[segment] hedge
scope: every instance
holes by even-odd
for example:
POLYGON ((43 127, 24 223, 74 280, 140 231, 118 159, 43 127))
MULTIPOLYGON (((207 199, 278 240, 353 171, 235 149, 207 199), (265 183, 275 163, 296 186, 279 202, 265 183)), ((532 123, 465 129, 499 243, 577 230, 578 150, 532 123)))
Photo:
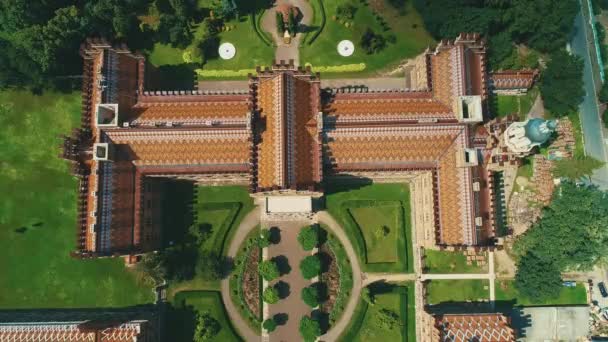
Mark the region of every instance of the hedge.
POLYGON ((329 73, 353 72, 357 72, 365 70, 366 66, 366 63, 347 64, 332 66, 314 66, 310 63, 306 63, 305 66, 310 66, 312 70, 316 72, 329 73))
POLYGON ((203 69, 195 69, 196 74, 203 77, 219 78, 226 77, 244 77, 249 75, 247 74, 253 74, 257 71, 255 69, 251 69, 229 70, 221 70, 209 69, 211 70, 203 69))
POLYGON ((264 12, 261 12, 260 15, 256 16, 254 12, 253 10, 250 14, 250 18, 254 30, 263 43, 268 46, 274 46, 273 40, 269 40, 269 38, 261 31, 259 27, 261 18, 262 17, 264 12))
MULTIPOLYGON (((314 0, 312 1, 316 1, 320 9, 321 19, 321 23, 319 27, 308 41, 307 44, 310 45, 314 42, 323 30, 326 23, 326 14, 324 9, 323 2, 322 0, 314 0)), ((305 36, 305 41, 308 36, 308 34, 306 38, 305 36)))

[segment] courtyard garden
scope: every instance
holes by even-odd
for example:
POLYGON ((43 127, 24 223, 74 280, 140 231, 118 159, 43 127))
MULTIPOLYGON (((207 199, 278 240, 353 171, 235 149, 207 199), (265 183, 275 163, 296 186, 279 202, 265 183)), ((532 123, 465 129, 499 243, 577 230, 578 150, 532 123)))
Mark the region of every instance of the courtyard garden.
POLYGON ((527 92, 526 94, 517 96, 515 95, 491 95, 491 104, 495 117, 504 117, 513 114, 517 116, 522 121, 526 120, 527 115, 539 94, 538 88, 534 87, 527 92))
POLYGON ((348 235, 359 257, 364 271, 371 272, 412 272, 412 259, 410 216, 410 199, 408 185, 401 184, 341 185, 335 184, 329 187, 326 192, 326 204, 328 212, 340 223, 348 235))
POLYGON ((422 53, 427 46, 431 45, 435 42, 425 29, 420 16, 410 1, 404 1, 400 6, 394 7, 399 1, 376 0, 365 1, 343 0, 327 1, 311 0, 314 14, 312 27, 317 29, 306 36, 305 42, 300 46, 300 60, 302 64, 311 64, 314 70, 323 72, 340 71, 339 73, 324 74, 324 77, 336 77, 374 75, 389 71, 402 61, 422 53), (337 50, 337 44, 343 40, 351 40, 356 47, 352 56, 342 57, 337 50))
POLYGON ((4 193, 0 206, 0 270, 0 308, 7 308, 118 307, 149 303, 155 300, 150 280, 126 268, 122 259, 79 260, 71 258, 69 254, 75 249, 77 180, 71 176, 68 163, 58 158, 60 152, 58 135, 67 134, 80 123, 81 97, 76 93, 66 94, 47 92, 40 96, 22 91, 1 91, 0 96, 0 122, 3 128, 0 132, 0 190, 4 193))
MULTIPOLYGON (((438 273, 442 274, 449 273, 488 273, 488 266, 486 265, 481 266, 476 262, 467 262, 467 256, 462 252, 441 251, 428 249, 424 251, 424 268, 425 273, 438 273)), ((487 257, 487 253, 483 253, 487 257)))
POLYGON ((343 333, 339 340, 345 341, 415 341, 416 334, 414 286, 411 282, 403 285, 383 284, 371 284, 368 288, 368 295, 364 295, 357 306, 350 323, 343 333))
POLYGON ((568 287, 562 286, 558 297, 544 300, 535 300, 522 295, 519 292, 515 286, 513 280, 496 280, 495 284, 496 298, 497 301, 512 302, 511 304, 517 306, 543 306, 566 305, 587 305, 587 297, 585 284, 577 282, 575 287, 568 287))
POLYGON ((454 302, 458 303, 463 302, 472 302, 485 301, 489 300, 489 284, 487 280, 433 280, 427 282, 426 287, 427 303, 431 305, 440 304, 448 302, 454 302))
POLYGON ((216 291, 187 291, 177 293, 171 302, 168 309, 167 320, 167 336, 171 336, 171 340, 176 342, 197 341, 220 341, 224 342, 243 341, 234 329, 224 307, 220 293, 216 291))

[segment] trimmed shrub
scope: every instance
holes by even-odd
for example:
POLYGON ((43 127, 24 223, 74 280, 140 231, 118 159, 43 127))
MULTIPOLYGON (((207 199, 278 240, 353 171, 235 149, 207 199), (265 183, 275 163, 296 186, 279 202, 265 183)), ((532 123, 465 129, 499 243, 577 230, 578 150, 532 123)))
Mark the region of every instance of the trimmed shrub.
POLYGON ((319 230, 317 225, 313 225, 306 227, 302 228, 299 233, 297 239, 301 246, 305 251, 310 251, 314 249, 318 245, 319 241, 319 230))
POLYGON ((260 248, 264 248, 267 247, 271 244, 270 239, 270 231, 267 229, 261 229, 260 231, 260 235, 258 239, 258 245, 260 248))
POLYGON ((277 323, 273 320, 275 319, 268 319, 263 322, 263 328, 268 332, 273 332, 277 327, 277 323))
POLYGON ((257 71, 255 69, 251 69, 229 70, 218 70, 210 69, 212 70, 204 69, 195 69, 196 74, 203 77, 217 78, 232 77, 241 77, 248 76, 248 74, 253 74, 257 71))
POLYGON ((321 262, 320 258, 316 255, 311 255, 313 256, 308 256, 303 259, 300 263, 300 270, 304 278, 308 280, 313 278, 319 275, 321 271, 321 262))
POLYGON ((351 3, 348 2, 337 6, 336 11, 336 18, 340 21, 346 21, 354 19, 354 17, 357 11, 357 7, 355 6, 351 3))
POLYGON ((309 286, 309 287, 304 288, 301 293, 301 298, 304 302, 304 303, 313 308, 318 306, 319 304, 319 293, 317 287, 313 286, 309 286))
POLYGON ((321 330, 319 322, 305 315, 300 321, 299 330, 301 336, 305 342, 314 342, 317 337, 321 335, 321 330))
POLYGON ((277 264, 273 261, 271 260, 261 261, 258 267, 260 276, 262 276, 264 280, 268 281, 272 281, 280 276, 280 273, 277 264))
POLYGON ((264 290, 263 295, 263 301, 269 304, 274 304, 278 302, 280 298, 279 299, 279 294, 277 289, 273 286, 269 286, 264 290))
POLYGON ((381 35, 375 33, 372 29, 368 27, 363 34, 360 41, 360 45, 367 54, 373 54, 381 51, 387 46, 386 39, 381 35))
POLYGON ((285 26, 284 19, 282 13, 281 13, 277 11, 276 14, 276 23, 277 31, 281 37, 284 32, 285 30, 285 26))
POLYGON ((305 66, 310 66, 312 70, 316 72, 329 73, 350 72, 354 72, 363 71, 366 67, 366 63, 348 64, 333 66, 314 66, 310 63, 306 63, 305 66))

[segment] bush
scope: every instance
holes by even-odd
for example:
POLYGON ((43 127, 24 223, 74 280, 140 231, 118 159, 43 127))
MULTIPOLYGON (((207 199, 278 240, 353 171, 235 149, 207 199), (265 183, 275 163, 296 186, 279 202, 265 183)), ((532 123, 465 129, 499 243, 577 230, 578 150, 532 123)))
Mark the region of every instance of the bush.
POLYGON ((314 66, 310 63, 306 63, 305 66, 310 66, 312 70, 316 72, 327 73, 351 72, 363 71, 366 67, 365 63, 352 64, 348 64, 333 66, 314 66))
POLYGON ((316 286, 310 286, 304 288, 301 293, 301 298, 304 302, 304 303, 313 308, 318 306, 319 304, 319 292, 316 286))
POLYGON ((280 298, 279 299, 279 294, 277 289, 273 286, 269 286, 264 290, 263 294, 263 298, 264 302, 271 304, 274 304, 278 302, 280 298))
POLYGON ((303 277, 308 280, 313 278, 319 275, 321 270, 321 259, 316 255, 308 256, 303 259, 300 263, 300 269, 303 277))
POLYGON ((268 319, 263 322, 263 327, 268 333, 272 332, 277 329, 277 324, 274 319, 268 319))
POLYGON ((197 323, 194 334, 193 339, 196 342, 200 342, 211 341, 218 334, 221 329, 221 326, 218 321, 214 318, 207 312, 204 312, 198 316, 197 323))
POLYGON ((357 9, 358 8, 351 3, 347 2, 338 6, 336 10, 336 19, 339 21, 348 21, 353 19, 356 13, 357 9))
POLYGON ((313 225, 303 228, 302 228, 298 235, 297 239, 301 246, 305 251, 310 251, 314 249, 318 245, 319 241, 319 230, 317 225, 313 225))
POLYGON ((363 49, 367 54, 371 54, 379 52, 386 47, 386 39, 381 35, 374 32, 371 28, 367 28, 361 38, 360 44, 363 49))
POLYGON ((395 326, 399 324, 400 318, 394 311, 384 308, 379 310, 376 316, 376 322, 378 326, 385 330, 392 330, 395 326))
POLYGON ((603 103, 607 103, 608 101, 608 82, 607 82, 603 84, 598 96, 599 101, 603 103))
POLYGON ((277 265, 274 261, 270 260, 266 260, 261 262, 258 267, 259 269, 259 273, 262 278, 267 281, 271 281, 279 277, 280 275, 279 270, 277 265))
POLYGON ((261 229, 259 238, 258 239, 258 245, 260 248, 264 248, 269 246, 270 244, 270 231, 267 229, 261 229))
POLYGON ((302 337, 305 342, 314 342, 317 337, 321 335, 321 330, 319 322, 307 316, 305 316, 301 319, 299 327, 299 331, 302 337))
POLYGON ((277 32, 278 32, 280 36, 282 36, 285 30, 285 26, 284 19, 282 13, 278 12, 276 12, 276 22, 277 32))

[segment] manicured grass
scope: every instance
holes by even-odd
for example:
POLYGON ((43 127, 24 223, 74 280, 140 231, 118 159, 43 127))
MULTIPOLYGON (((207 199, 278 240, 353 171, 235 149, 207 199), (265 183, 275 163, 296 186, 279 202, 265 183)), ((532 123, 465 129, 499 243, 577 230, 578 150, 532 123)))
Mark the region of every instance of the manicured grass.
POLYGON ((531 157, 527 157, 522 160, 523 164, 518 168, 517 173, 518 178, 519 176, 531 179, 533 175, 533 158, 531 157))
POLYGON ((172 302, 173 306, 172 311, 168 316, 167 336, 171 336, 171 341, 193 341, 193 335, 196 324, 196 317, 198 313, 205 312, 209 313, 212 317, 218 321, 221 326, 220 332, 214 337, 213 341, 242 341, 242 340, 231 324, 230 320, 224 308, 220 293, 215 291, 188 291, 188 292, 178 292, 172 302))
POLYGON ((431 280, 427 286, 427 300, 428 304, 438 304, 446 302, 455 302, 478 301, 489 300, 489 285, 487 280, 431 280))
POLYGON ((331 75, 327 74, 323 77, 347 77, 373 75, 396 66, 402 60, 413 57, 423 52, 426 47, 433 44, 433 39, 425 29, 420 16, 409 1, 406 6, 405 14, 401 15, 385 1, 376 1, 375 9, 384 19, 390 28, 389 32, 384 32, 378 20, 373 14, 371 5, 363 5, 360 1, 334 0, 332 1, 323 1, 326 15, 326 22, 322 32, 311 45, 306 44, 300 47, 300 58, 301 64, 310 63, 314 66, 340 65, 344 64, 365 63, 366 67, 365 71, 356 73, 338 73, 331 75), (396 37, 396 43, 387 43, 387 47, 379 53, 369 55, 364 52, 360 45, 360 40, 362 35, 369 26, 375 33, 386 35, 390 32, 394 33, 396 37), (353 20, 348 28, 343 24, 333 19, 336 14, 336 7, 347 2, 353 3, 358 9, 353 20), (337 51, 337 44, 344 39, 352 40, 355 45, 354 55, 347 57, 340 56, 337 51))
POLYGON ((412 272, 413 267, 412 263, 413 259, 412 255, 410 217, 410 202, 409 187, 405 184, 373 184, 369 185, 359 184, 329 184, 326 188, 326 206, 329 213, 340 223, 347 234, 357 253, 364 271, 373 272, 412 272), (398 258, 396 262, 376 263, 369 263, 366 253, 366 242, 363 234, 359 226, 349 213, 349 209, 390 205, 394 206, 398 204, 400 208, 400 223, 396 232, 396 242, 398 258))
POLYGON ((576 141, 574 153, 574 158, 581 158, 585 156, 583 137, 581 124, 580 117, 578 113, 573 113, 568 115, 573 127, 574 135, 576 141))
POLYGON ((495 284, 496 298, 497 301, 514 301, 513 305, 532 306, 555 305, 583 305, 587 303, 587 301, 585 285, 578 282, 576 287, 562 287, 560 294, 557 298, 541 301, 535 300, 522 296, 516 288, 515 288, 513 280, 497 280, 495 284))
POLYGON ((526 116, 532 107, 539 93, 538 88, 532 88, 524 95, 517 96, 513 95, 493 95, 495 104, 494 108, 496 117, 504 117, 511 114, 517 115, 521 121, 526 120, 526 116))
POLYGON ((425 256, 424 263, 427 268, 426 273, 487 273, 487 267, 478 266, 474 264, 470 265, 467 265, 466 260, 466 256, 461 252, 440 251, 432 250, 425 250, 425 256))
POLYGON ((125 268, 123 260, 119 258, 88 260, 73 259, 68 255, 76 246, 76 179, 70 175, 68 162, 59 159, 59 134, 68 134, 80 122, 81 98, 79 94, 63 94, 47 92, 40 96, 21 91, 2 91, 0 97, 0 190, 4 194, 0 203, 0 308, 118 307, 152 302, 154 298, 150 284, 138 280, 133 272, 125 268), (19 228, 25 228, 25 232, 19 233, 19 228))
POLYGON ((413 284, 406 286, 390 286, 387 292, 381 293, 375 295, 375 305, 368 305, 365 301, 361 300, 356 309, 350 324, 345 330, 339 341, 415 341, 415 312, 414 291, 413 284), (387 309, 395 313, 399 316, 398 325, 391 329, 382 328, 378 321, 379 312, 383 309, 387 309))
POLYGON ((397 233, 399 221, 399 214, 400 206, 397 205, 393 206, 380 206, 357 208, 350 208, 348 210, 361 230, 365 240, 366 253, 368 263, 396 262, 398 258, 397 237, 397 233))
POLYGON ((184 63, 183 57, 182 57, 184 50, 172 46, 168 44, 155 43, 152 52, 149 54, 148 61, 156 66, 167 65, 179 65, 184 63))

